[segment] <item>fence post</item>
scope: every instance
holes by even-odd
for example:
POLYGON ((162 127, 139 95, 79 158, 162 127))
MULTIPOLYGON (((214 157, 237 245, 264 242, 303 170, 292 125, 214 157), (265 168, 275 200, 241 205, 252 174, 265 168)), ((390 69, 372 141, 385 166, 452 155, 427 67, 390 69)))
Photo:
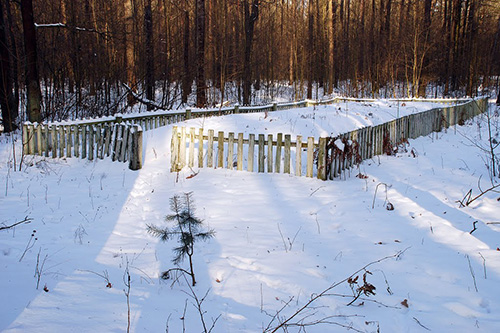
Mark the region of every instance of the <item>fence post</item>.
POLYGON ((239 114, 240 113, 239 104, 235 104, 234 107, 234 112, 235 114, 239 114))
POLYGON ((143 161, 142 160, 142 153, 143 149, 142 144, 143 141, 142 128, 137 125, 134 125, 131 132, 132 138, 131 157, 130 155, 129 169, 134 170, 138 170, 142 168, 143 161))
POLYGON ((272 111, 277 111, 277 103, 275 102, 273 102, 272 107, 272 111))
POLYGON ((28 142, 29 138, 28 133, 28 126, 25 122, 25 124, 23 124, 22 136, 23 150, 23 155, 26 155, 30 153, 28 147, 29 147, 28 142))
POLYGON ((307 142, 307 162, 306 177, 312 178, 313 176, 313 171, 314 151, 314 138, 312 137, 308 137, 307 142))
POLYGON ((318 158, 318 173, 317 178, 322 180, 326 180, 326 138, 322 137, 320 139, 319 137, 318 158))
POLYGON ((186 120, 191 119, 191 109, 186 109, 186 113, 185 118, 186 120))

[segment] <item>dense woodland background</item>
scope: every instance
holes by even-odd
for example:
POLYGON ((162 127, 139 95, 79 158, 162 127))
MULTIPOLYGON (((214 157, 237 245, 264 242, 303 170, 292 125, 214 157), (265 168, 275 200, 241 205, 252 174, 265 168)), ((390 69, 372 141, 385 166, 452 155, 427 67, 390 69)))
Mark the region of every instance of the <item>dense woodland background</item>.
POLYGON ((204 107, 227 101, 231 103, 252 104, 284 98, 292 99, 317 98, 337 92, 345 95, 378 97, 439 95, 450 96, 477 95, 485 87, 497 87, 500 70, 500 1, 495 0, 160 0, 1 0, 0 5, 1 82, 0 95, 4 121, 7 116, 18 122, 26 119, 40 121, 112 114, 136 103, 150 109, 167 109, 185 105, 204 107))

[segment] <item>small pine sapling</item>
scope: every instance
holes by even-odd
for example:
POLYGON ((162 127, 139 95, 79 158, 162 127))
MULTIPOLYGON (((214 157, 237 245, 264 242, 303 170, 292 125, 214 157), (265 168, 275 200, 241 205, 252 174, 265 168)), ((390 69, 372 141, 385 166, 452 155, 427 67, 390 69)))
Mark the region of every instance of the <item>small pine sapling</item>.
POLYGON ((161 241, 165 242, 174 237, 178 237, 179 246, 174 248, 174 257, 173 262, 176 266, 183 261, 187 255, 189 261, 189 271, 179 268, 172 268, 162 273, 162 278, 168 279, 170 272, 175 270, 188 274, 191 278, 193 287, 196 283, 192 259, 194 252, 194 243, 198 240, 207 240, 211 238, 215 235, 215 231, 211 229, 207 231, 202 229, 203 220, 195 216, 195 209, 192 197, 192 191, 181 196, 177 194, 170 199, 170 208, 173 213, 166 216, 165 221, 174 223, 173 228, 165 227, 159 227, 155 225, 147 225, 148 232, 154 236, 160 238, 161 241))

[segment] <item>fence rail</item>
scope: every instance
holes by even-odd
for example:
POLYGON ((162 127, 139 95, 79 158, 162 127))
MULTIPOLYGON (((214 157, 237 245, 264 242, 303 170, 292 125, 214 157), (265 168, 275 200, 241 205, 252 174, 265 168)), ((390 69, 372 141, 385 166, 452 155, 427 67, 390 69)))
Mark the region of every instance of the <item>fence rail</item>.
POLYGON ((250 134, 246 137, 241 133, 230 132, 226 135, 223 131, 216 132, 211 129, 206 132, 202 129, 180 127, 174 126, 171 143, 171 171, 176 172, 185 167, 212 168, 223 168, 258 172, 294 174, 298 176, 315 177, 323 180, 336 178, 354 166, 376 155, 393 154, 393 148, 409 139, 414 139, 464 122, 487 110, 487 98, 473 100, 460 105, 434 109, 402 117, 383 124, 361 128, 333 137, 316 139, 312 137, 304 138, 298 136, 292 140, 291 135, 280 133, 276 135, 250 134))
MULTIPOLYGON (((23 154, 41 155, 53 157, 78 157, 91 159, 108 157, 121 162, 130 161, 130 168, 136 170, 142 168, 142 131, 145 131, 194 118, 246 113, 269 112, 310 106, 352 101, 375 101, 373 100, 336 97, 331 99, 318 101, 308 100, 286 103, 276 103, 260 106, 236 106, 211 109, 190 109, 174 112, 170 111, 150 112, 137 115, 125 115, 117 114, 113 117, 86 120, 86 119, 69 122, 57 122, 45 124, 33 124, 28 122, 23 125, 23 154)), ((430 100, 414 99, 390 100, 405 102, 412 101, 427 101, 460 107, 459 103, 464 103, 471 100, 457 99, 434 99, 430 100)))

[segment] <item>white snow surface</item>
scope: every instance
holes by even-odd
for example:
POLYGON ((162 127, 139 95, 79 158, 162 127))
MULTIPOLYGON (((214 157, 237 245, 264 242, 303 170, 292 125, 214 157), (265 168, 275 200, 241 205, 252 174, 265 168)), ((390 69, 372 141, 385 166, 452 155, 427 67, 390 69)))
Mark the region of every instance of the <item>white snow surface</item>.
MULTIPOLYGON (((500 325, 500 193, 489 192, 462 209, 457 202, 472 188, 473 197, 479 193, 478 179, 483 190, 492 185, 484 162, 488 156, 477 145, 487 146, 487 136, 484 115, 467 124, 414 140, 396 156, 380 156, 364 162, 345 179, 327 181, 281 174, 262 174, 220 169, 185 169, 177 174, 169 172, 171 125, 144 133, 144 167, 139 171, 130 171, 126 164, 105 160, 55 159, 25 156, 21 171, 13 169, 15 146, 16 164, 19 169, 20 138, 13 145, 11 137, 0 136, 0 205, 0 226, 8 226, 29 216, 33 222, 0 231, 0 332, 122 332, 127 330, 127 299, 124 292, 124 274, 128 265, 131 277, 130 300, 130 332, 203 332, 203 325, 193 295, 202 300, 201 311, 208 331, 216 319, 212 332, 262 332, 288 319, 312 298, 331 286, 336 286, 286 323, 306 325, 307 332, 425 332, 497 332, 500 325), (192 191, 197 215, 217 234, 209 241, 196 243, 193 261, 198 284, 190 290, 188 279, 160 280, 161 273, 172 267, 174 240, 163 242, 147 233, 146 225, 168 226, 163 217, 171 213, 168 200, 174 195, 192 191), (375 295, 362 295, 352 303, 357 288, 362 286, 364 273, 367 282, 376 287, 375 295), (357 285, 343 281, 358 276, 357 285), (387 200, 395 207, 392 211, 386 209, 387 200), (477 229, 471 234, 475 220, 477 229)), ((398 113, 396 104, 382 101, 373 103, 347 103, 263 114, 252 114, 196 119, 176 125, 246 133, 278 133, 307 136, 334 135, 356 128, 393 119, 398 113)), ((399 107, 400 116, 434 107, 425 103, 408 103, 399 107)), ((301 326, 289 326, 289 332, 299 332, 301 326)), ((187 260, 179 265, 187 269, 187 260)))

